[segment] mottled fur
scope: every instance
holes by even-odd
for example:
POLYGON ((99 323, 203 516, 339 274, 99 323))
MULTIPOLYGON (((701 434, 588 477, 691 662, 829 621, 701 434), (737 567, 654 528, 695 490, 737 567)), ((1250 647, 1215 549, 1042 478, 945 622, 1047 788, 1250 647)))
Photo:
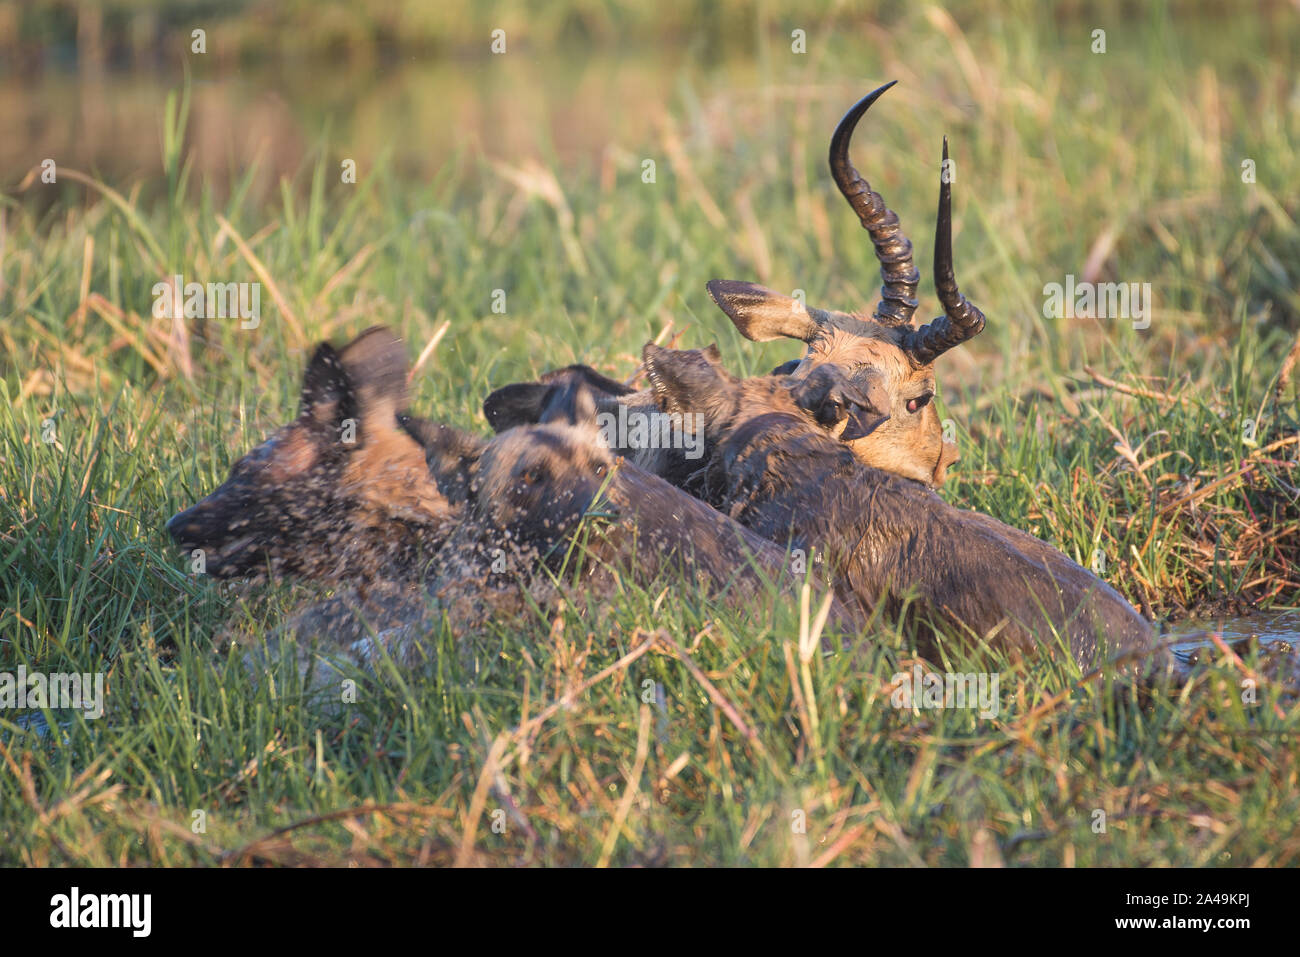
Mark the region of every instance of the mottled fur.
MULTIPOLYGON (((646 583, 668 574, 685 576, 716 595, 751 601, 770 581, 792 588, 781 550, 655 476, 618 459, 595 441, 594 406, 584 381, 570 382, 553 396, 538 425, 509 431, 490 441, 406 414, 406 353, 389 331, 375 328, 338 352, 326 343, 319 346, 305 372, 298 416, 234 465, 225 484, 169 521, 168 530, 185 553, 200 550, 213 577, 255 579, 267 574, 346 584, 340 595, 300 612, 272 635, 271 647, 295 634, 305 670, 317 643, 357 664, 368 664, 382 650, 408 665, 421 656, 420 639, 445 613, 457 631, 469 631, 549 605, 572 591, 553 576, 576 568, 583 601, 606 598, 622 579, 646 583)), ((850 628, 854 617, 837 603, 831 624, 850 628)))
MULTIPOLYGON (((725 593, 733 599, 750 599, 772 584, 791 593, 802 580, 789 571, 784 551, 638 465, 621 459, 598 443, 594 419, 596 405, 583 381, 569 381, 553 395, 538 425, 509 429, 487 445, 474 466, 471 499, 474 513, 485 527, 501 531, 500 541, 534 556, 554 572, 571 559, 572 538, 586 519, 587 533, 581 553, 586 564, 583 587, 599 590, 621 578, 644 584, 668 574, 686 577, 711 594, 725 593), (590 520, 593 511, 600 516, 594 524, 590 520)), ((852 629, 857 618, 836 602, 831 619, 834 627, 852 629)))
POLYGON ((305 372, 298 416, 234 464, 226 483, 167 522, 167 529, 185 553, 201 550, 206 573, 218 578, 248 578, 273 573, 329 580, 418 577, 422 560, 456 522, 456 509, 428 472, 425 451, 401 423, 407 402, 405 383, 406 358, 400 342, 384 329, 371 329, 341 351, 322 343, 316 350, 305 372))

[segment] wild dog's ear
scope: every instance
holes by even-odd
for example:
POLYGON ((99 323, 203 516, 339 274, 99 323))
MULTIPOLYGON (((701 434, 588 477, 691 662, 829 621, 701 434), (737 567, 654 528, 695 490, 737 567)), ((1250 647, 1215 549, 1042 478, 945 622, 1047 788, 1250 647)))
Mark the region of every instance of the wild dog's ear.
POLYGON ((633 394, 636 390, 601 374, 587 365, 576 364, 545 373, 540 379, 541 382, 550 384, 577 380, 584 383, 597 393, 615 397, 633 394))
POLYGON ((607 377, 584 365, 576 364, 545 373, 539 382, 511 384, 494 391, 483 402, 483 412, 493 429, 498 433, 510 428, 539 422, 546 408, 564 387, 571 383, 582 383, 602 397, 615 398, 632 394, 635 390, 607 377))
POLYGON ((852 403, 848 406, 845 427, 839 436, 840 440, 846 442, 866 437, 882 425, 891 417, 887 414, 880 414, 871 412, 857 403, 852 403))
POLYGON ((684 412, 698 410, 717 395, 718 390, 731 382, 732 378, 720 365, 710 361, 706 352, 699 350, 678 351, 664 348, 648 342, 643 349, 643 359, 655 398, 663 410, 669 412, 684 412))
POLYGON ((347 372, 336 350, 328 343, 322 343, 317 346, 306 370, 300 395, 299 417, 306 417, 326 425, 334 425, 357 414, 356 396, 347 372))
POLYGON ((784 337, 810 342, 818 336, 821 327, 802 302, 752 283, 726 280, 712 280, 705 286, 715 302, 728 316, 741 334, 752 341, 762 342, 784 337))
POLYGON ((844 426, 838 437, 841 441, 848 442, 868 436, 891 418, 889 413, 878 413, 859 401, 853 400, 842 401, 837 397, 831 400, 835 405, 835 415, 844 418, 844 426))
POLYGON ((428 457, 438 456, 441 460, 478 458, 487 442, 483 439, 450 426, 402 414, 399 418, 399 424, 426 452, 428 457))
POLYGON ((573 382, 556 388, 539 420, 541 424, 556 423, 580 426, 585 425, 594 425, 596 410, 595 402, 590 390, 581 382, 573 382))
POLYGON ((770 375, 775 376, 789 376, 797 369, 802 362, 802 359, 792 359, 776 367, 771 371, 770 375))
POLYGON ((407 362, 405 348, 400 340, 386 327, 378 326, 366 331, 341 351, 339 358, 355 391, 363 427, 373 429, 395 429, 398 414, 404 412, 409 404, 406 382, 407 362))
POLYGON ((560 388, 555 385, 540 383, 515 383, 495 390, 483 402, 483 412, 494 431, 499 433, 517 426, 537 423, 548 404, 560 388))

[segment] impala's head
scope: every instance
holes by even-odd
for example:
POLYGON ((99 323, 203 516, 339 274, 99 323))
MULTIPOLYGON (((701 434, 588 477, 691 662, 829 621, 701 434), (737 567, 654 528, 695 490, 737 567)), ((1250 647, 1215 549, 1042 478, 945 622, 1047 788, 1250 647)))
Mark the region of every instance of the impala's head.
POLYGON ((777 375, 740 379, 725 370, 715 345, 702 350, 675 350, 661 347, 652 342, 643 347, 643 361, 656 404, 666 413, 698 414, 706 460, 712 455, 718 443, 759 421, 773 426, 772 439, 797 441, 805 434, 815 435, 825 444, 829 435, 847 443, 869 436, 889 420, 888 412, 879 411, 875 397, 861 391, 837 366, 825 363, 800 379, 777 375))
POLYGON ((751 283, 717 280, 707 283, 710 294, 744 336, 755 342, 787 337, 807 343, 805 358, 782 369, 796 379, 808 376, 820 366, 834 364, 864 394, 886 396, 890 418, 866 436, 846 440, 862 462, 936 487, 944 481, 946 470, 958 457, 956 447, 943 439, 941 425, 932 401, 936 389, 933 363, 942 353, 981 332, 985 321, 983 314, 960 294, 954 276, 951 245, 951 192, 946 138, 935 244, 935 285, 945 314, 926 326, 916 327, 912 322, 920 276, 912 261, 912 244, 903 234, 897 217, 850 163, 847 150, 855 127, 862 115, 893 83, 886 84, 859 101, 841 121, 830 143, 830 164, 834 180, 871 236, 883 280, 880 301, 871 314, 807 308, 800 301, 751 283))

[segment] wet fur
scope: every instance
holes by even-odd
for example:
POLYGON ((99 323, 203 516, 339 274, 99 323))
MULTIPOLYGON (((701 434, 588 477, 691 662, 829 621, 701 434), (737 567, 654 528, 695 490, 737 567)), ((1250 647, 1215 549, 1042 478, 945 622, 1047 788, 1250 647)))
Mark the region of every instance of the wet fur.
MULTIPOLYGON (((590 562, 583 586, 600 589, 623 577, 643 585, 667 574, 685 577, 712 594, 725 593, 734 599, 755 597, 772 584, 791 593, 802 580, 789 573, 784 551, 659 477, 619 457, 599 444, 594 417, 597 406, 584 381, 568 380, 553 394, 539 424, 507 430, 487 445, 476 463, 471 498, 476 516, 485 526, 503 531, 509 546, 527 551, 555 572, 569 556, 568 548, 583 521, 595 511, 601 515, 584 544, 583 555, 590 562)), ((838 602, 832 610, 832 626, 851 630, 858 619, 838 602)))
POLYGON ((871 610, 882 604, 893 613, 905 608, 922 627, 939 622, 969 633, 974 641, 1025 653, 1053 652, 1056 631, 1077 663, 1087 667, 1119 652, 1142 651, 1156 646, 1152 629, 1120 595, 1095 576, 1039 540, 984 515, 953 508, 919 484, 862 464, 851 451, 810 424, 776 378, 737 380, 705 353, 668 351, 649 344, 644 355, 656 395, 665 410, 705 412, 706 466, 692 489, 706 501, 756 533, 780 545, 797 544, 823 552, 837 576, 841 597, 871 610))
POLYGON ((168 522, 166 527, 184 553, 202 550, 206 573, 217 578, 255 578, 270 574, 345 581, 374 577, 413 578, 420 574, 420 558, 448 534, 458 517, 453 502, 429 475, 424 447, 402 425, 406 403, 404 352, 399 341, 384 329, 373 329, 339 352, 325 343, 317 348, 305 373, 297 417, 235 463, 225 483, 168 522))
MULTIPOLYGON (((620 406, 626 407, 628 416, 646 416, 661 411, 652 388, 635 391, 603 376, 588 367, 576 365, 545 374, 538 383, 514 383, 492 392, 484 402, 485 418, 499 432, 540 421, 546 409, 568 389, 581 388, 590 393, 597 413, 618 414, 620 406)), ((826 365, 798 377, 776 378, 802 413, 830 436, 856 442, 868 441, 876 429, 889 426, 888 417, 878 413, 889 401, 872 382, 865 388, 851 381, 838 366, 826 365)), ((686 487, 703 463, 687 456, 686 449, 624 445, 610 449, 616 455, 626 458, 642 470, 661 477, 676 487, 686 487)), ((716 344, 703 350, 720 363, 716 344)))
MULTIPOLYGON (((297 614, 273 637, 323 638, 352 657, 376 654, 375 641, 400 644, 405 663, 418 651, 419 639, 445 613, 460 632, 553 603, 562 593, 552 576, 566 569, 575 536, 583 532, 581 584, 589 600, 609 596, 621 580, 646 583, 666 575, 681 575, 715 594, 750 600, 773 580, 791 589, 784 552, 656 476, 616 457, 597 443, 589 381, 582 373, 563 377, 536 426, 512 429, 490 440, 408 415, 405 349, 387 330, 374 328, 340 351, 322 343, 305 372, 298 416, 233 465, 228 481, 168 522, 168 530, 185 553, 203 549, 209 575, 254 580, 270 574, 348 585, 340 595, 297 614), (347 422, 356 425, 356 442, 342 441, 347 422)), ((854 616, 837 603, 831 623, 851 627, 854 616)))

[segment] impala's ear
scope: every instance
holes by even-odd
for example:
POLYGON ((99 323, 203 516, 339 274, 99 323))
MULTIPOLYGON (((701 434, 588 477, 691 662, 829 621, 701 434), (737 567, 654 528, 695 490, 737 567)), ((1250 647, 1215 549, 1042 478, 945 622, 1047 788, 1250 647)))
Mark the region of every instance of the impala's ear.
POLYGON ((762 342, 784 337, 810 342, 819 334, 819 324, 800 301, 752 283, 726 280, 714 280, 707 283, 706 287, 714 301, 728 316, 741 334, 752 341, 762 342))

